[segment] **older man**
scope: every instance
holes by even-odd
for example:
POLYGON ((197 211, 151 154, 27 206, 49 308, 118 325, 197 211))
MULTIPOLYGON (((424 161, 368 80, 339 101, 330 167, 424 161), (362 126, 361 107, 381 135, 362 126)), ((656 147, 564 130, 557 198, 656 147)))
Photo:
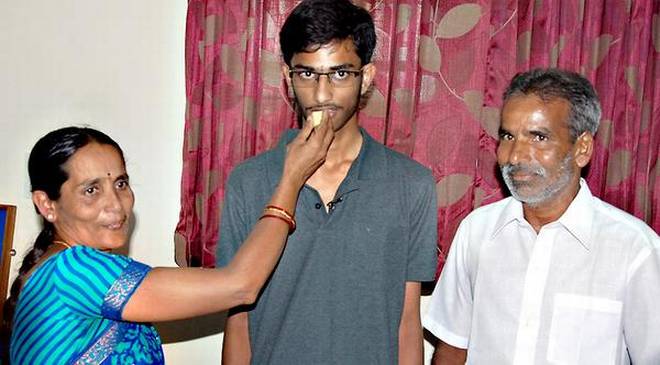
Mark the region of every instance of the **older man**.
POLYGON ((591 84, 580 75, 554 69, 533 71, 517 75, 505 93, 497 155, 503 178, 512 196, 474 211, 460 225, 439 282, 434 292, 424 326, 440 339, 434 358, 436 363, 511 364, 660 364, 660 317, 656 310, 660 297, 660 240, 657 234, 641 221, 593 196, 580 174, 592 157, 593 141, 600 119, 600 105, 591 84))

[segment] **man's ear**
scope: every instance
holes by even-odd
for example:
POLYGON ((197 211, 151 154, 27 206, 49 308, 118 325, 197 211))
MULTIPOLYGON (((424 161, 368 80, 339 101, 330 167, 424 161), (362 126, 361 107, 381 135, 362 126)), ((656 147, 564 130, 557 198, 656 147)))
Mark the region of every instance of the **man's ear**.
POLYGON ((374 78, 376 74, 376 67, 374 63, 370 63, 363 66, 362 71, 362 75, 361 94, 363 95, 367 93, 369 89, 373 82, 374 78))
POLYGON ((583 132, 577 139, 575 145, 575 162, 578 167, 583 168, 590 162, 593 152, 593 146, 594 140, 593 135, 589 132, 583 132))
POLYGON ((281 67, 281 72, 284 79, 286 83, 286 87, 287 97, 291 100, 295 98, 295 96, 290 75, 290 69, 287 64, 282 64, 281 67))
POLYGON ((57 214, 55 205, 55 201, 51 200, 48 196, 46 192, 39 190, 32 192, 32 200, 34 204, 39 212, 48 222, 52 223, 57 220, 57 214))
POLYGON ((291 90, 292 88, 291 80, 290 75, 290 69, 287 64, 282 64, 281 69, 282 75, 284 78, 287 84, 288 89, 291 90))

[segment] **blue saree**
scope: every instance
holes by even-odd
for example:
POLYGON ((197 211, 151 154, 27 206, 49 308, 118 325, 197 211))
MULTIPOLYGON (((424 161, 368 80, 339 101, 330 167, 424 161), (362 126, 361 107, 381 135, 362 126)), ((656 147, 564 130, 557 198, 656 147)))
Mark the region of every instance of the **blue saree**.
POLYGON ((121 316, 124 307, 151 267, 125 257, 106 253, 84 246, 75 246, 50 257, 35 270, 25 283, 18 301, 15 314, 10 348, 11 364, 164 364, 164 359, 160 339, 155 329, 149 324, 122 321, 121 316))

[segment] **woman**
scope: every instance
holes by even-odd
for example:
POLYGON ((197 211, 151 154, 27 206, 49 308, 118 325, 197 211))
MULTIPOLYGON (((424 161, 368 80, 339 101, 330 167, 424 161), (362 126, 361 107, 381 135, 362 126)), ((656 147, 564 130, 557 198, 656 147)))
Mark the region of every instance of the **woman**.
POLYGON ((129 222, 134 200, 121 148, 110 137, 94 129, 70 127, 51 132, 38 141, 30 154, 29 169, 33 201, 45 225, 31 250, 25 257, 5 308, 4 318, 14 322, 5 324, 11 335, 10 355, 13 364, 72 364, 76 363, 141 364, 164 363, 159 336, 149 322, 181 319, 223 310, 234 306, 253 303, 280 256, 288 235, 296 227, 293 215, 299 191, 307 179, 322 163, 334 133, 327 123, 314 129, 309 121, 295 140, 289 145, 281 180, 262 216, 230 265, 216 270, 188 268, 151 268, 143 264, 108 252, 125 244, 129 235, 129 222))

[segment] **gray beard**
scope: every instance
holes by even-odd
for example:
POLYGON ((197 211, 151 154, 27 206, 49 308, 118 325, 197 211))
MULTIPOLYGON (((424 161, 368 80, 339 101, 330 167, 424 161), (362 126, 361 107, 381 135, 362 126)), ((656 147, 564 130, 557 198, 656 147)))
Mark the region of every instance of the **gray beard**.
POLYGON ((531 165, 519 165, 507 164, 499 166, 505 183, 513 198, 521 202, 531 206, 537 206, 554 198, 569 184, 573 175, 572 170, 570 166, 573 160, 572 156, 569 152, 561 163, 559 169, 559 175, 555 181, 542 187, 540 191, 534 195, 521 195, 519 189, 524 187, 527 183, 516 183, 511 176, 516 172, 523 171, 534 174, 541 178, 545 179, 549 176, 547 170, 543 167, 537 164, 531 165))

